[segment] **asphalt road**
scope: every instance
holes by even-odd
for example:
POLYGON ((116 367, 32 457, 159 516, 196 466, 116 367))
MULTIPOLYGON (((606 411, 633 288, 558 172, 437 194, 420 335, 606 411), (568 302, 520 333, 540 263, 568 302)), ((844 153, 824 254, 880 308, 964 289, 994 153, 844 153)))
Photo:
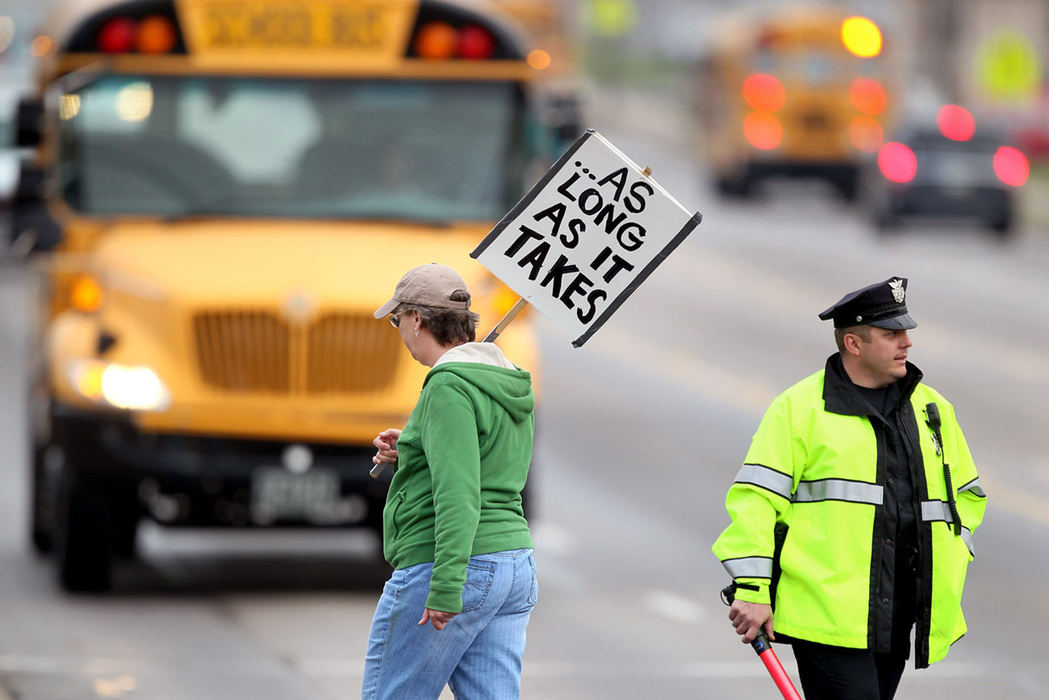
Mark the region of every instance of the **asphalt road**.
MULTIPOLYGON (((830 328, 815 316, 850 289, 894 275, 910 277, 909 307, 919 323, 910 357, 957 407, 990 500, 964 600, 970 631, 945 661, 924 672, 907 671, 898 699, 1038 698, 1049 683, 1049 663, 1039 631, 1049 628, 1049 443, 1043 423, 1049 414, 1049 236, 1026 229, 1007 246, 972 228, 920 226, 889 238, 878 237, 854 211, 817 185, 781 185, 748 204, 718 201, 707 192, 684 138, 646 122, 635 125, 624 111, 597 127, 689 207, 702 211, 705 221, 584 348, 575 350, 556 328, 538 318, 543 350, 535 528, 541 593, 529 632, 522 697, 537 699, 777 697, 760 663, 734 636, 717 595, 727 578, 709 547, 727 521, 722 501, 767 402, 780 390, 822 366, 833 347, 830 328)), ((28 359, 32 278, 9 267, 0 278, 0 532, 0 687, 25 700, 104 697, 171 698, 331 699, 357 697, 368 625, 386 570, 374 561, 374 540, 354 534, 226 535, 144 529, 143 562, 121 568, 113 595, 65 596, 56 587, 49 564, 29 554, 25 529, 23 369, 28 359)), ((789 670, 794 670, 790 648, 777 647, 789 670)))

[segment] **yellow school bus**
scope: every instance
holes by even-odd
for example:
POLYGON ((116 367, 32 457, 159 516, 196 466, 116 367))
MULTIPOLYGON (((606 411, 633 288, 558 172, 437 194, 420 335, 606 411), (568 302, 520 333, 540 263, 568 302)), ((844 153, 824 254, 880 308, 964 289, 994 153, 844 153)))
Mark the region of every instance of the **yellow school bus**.
MULTIPOLYGON (((32 378, 32 543, 41 552, 53 551, 61 584, 71 590, 107 589, 114 557, 134 553, 137 524, 145 517, 173 527, 379 526, 389 477, 370 479, 371 440, 382 429, 404 425, 426 371, 408 356, 391 326, 372 317, 405 270, 433 260, 454 266, 467 278, 484 333, 518 300, 467 254, 519 197, 550 153, 530 94, 536 77, 521 33, 496 10, 480 4, 430 0, 87 0, 59 5, 35 44, 41 59, 36 96, 21 106, 20 137, 38 147, 36 161, 26 169, 14 235, 18 250, 28 250, 47 272, 38 367, 32 378)), ((537 359, 531 321, 525 314, 498 341, 516 364, 534 370, 537 359)))
POLYGON ((700 147, 715 186, 724 195, 747 196, 762 179, 784 176, 816 177, 828 180, 847 199, 856 198, 860 167, 881 145, 885 128, 894 111, 896 88, 891 53, 884 45, 880 27, 868 18, 850 15, 841 8, 830 6, 788 6, 732 15, 716 26, 700 64, 696 100, 700 147))
POLYGON ((579 87, 580 76, 575 43, 572 36, 570 16, 571 6, 561 0, 494 0, 498 7, 510 15, 522 28, 533 42, 526 59, 541 75, 539 98, 545 116, 544 120, 550 127, 556 140, 555 150, 560 151, 573 143, 581 134, 585 127, 579 87))

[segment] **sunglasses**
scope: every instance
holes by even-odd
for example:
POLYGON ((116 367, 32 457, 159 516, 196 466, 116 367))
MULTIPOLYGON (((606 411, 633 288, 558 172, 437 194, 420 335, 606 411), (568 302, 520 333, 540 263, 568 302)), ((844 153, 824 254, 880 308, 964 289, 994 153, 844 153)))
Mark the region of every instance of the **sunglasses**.
POLYGON ((391 325, 395 328, 399 328, 400 324, 400 314, 392 314, 388 317, 391 325))

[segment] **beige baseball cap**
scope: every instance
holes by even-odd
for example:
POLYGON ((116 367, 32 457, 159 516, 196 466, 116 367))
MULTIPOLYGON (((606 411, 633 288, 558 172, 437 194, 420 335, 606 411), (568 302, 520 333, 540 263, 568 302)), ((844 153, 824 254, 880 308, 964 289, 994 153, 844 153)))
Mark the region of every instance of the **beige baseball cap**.
POLYGON ((394 311, 398 305, 405 303, 431 307, 464 310, 470 309, 470 296, 465 282, 455 270, 445 265, 434 263, 417 266, 408 271, 397 284, 392 298, 374 312, 374 317, 380 319, 394 311))

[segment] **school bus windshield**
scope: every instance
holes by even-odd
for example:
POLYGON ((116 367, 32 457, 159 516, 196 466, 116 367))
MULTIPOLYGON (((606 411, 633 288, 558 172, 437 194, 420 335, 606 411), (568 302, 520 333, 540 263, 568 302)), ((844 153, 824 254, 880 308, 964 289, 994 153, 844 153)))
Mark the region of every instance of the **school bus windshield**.
POLYGON ((757 53, 751 65, 752 72, 776 74, 787 79, 797 80, 812 89, 839 84, 858 76, 866 76, 873 77, 881 75, 884 69, 876 59, 859 60, 854 56, 833 48, 800 46, 790 49, 773 51, 765 50, 757 53))
POLYGON ((196 77, 106 75, 60 98, 60 179, 66 203, 82 213, 105 215, 136 214, 174 218, 197 215, 448 221, 497 220, 519 195, 519 168, 513 166, 524 150, 519 88, 509 82, 464 82, 408 80, 316 80, 217 76, 196 77))

